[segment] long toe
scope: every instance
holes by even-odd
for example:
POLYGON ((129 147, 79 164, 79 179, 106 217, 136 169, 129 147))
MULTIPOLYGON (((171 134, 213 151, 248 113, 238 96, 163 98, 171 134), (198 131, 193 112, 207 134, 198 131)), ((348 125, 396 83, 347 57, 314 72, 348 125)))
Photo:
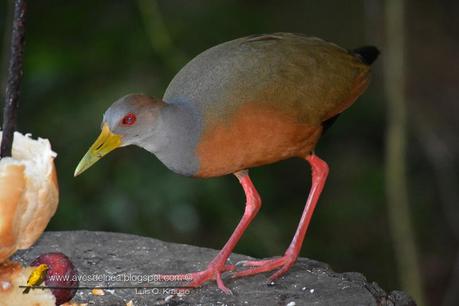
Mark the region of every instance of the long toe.
POLYGON ((240 261, 236 263, 236 266, 251 267, 258 267, 273 263, 273 262, 281 260, 281 258, 275 258, 277 259, 273 259, 255 260, 246 260, 240 261))
POLYGON ((221 270, 216 270, 212 268, 207 268, 209 269, 199 272, 193 273, 193 280, 187 284, 187 285, 191 287, 196 288, 201 286, 208 281, 212 280, 216 280, 218 288, 224 292, 226 294, 232 294, 231 290, 225 286, 225 285, 222 279, 222 273, 226 272, 227 271, 234 270, 233 266, 226 266, 220 271, 221 270))
POLYGON ((242 265, 246 267, 252 267, 245 270, 235 272, 232 275, 233 278, 245 277, 254 275, 279 269, 279 270, 271 276, 269 280, 273 281, 287 272, 297 259, 291 256, 285 255, 283 257, 272 259, 249 261, 242 262, 242 265))
POLYGON ((235 269, 235 265, 224 265, 220 267, 219 265, 214 265, 210 264, 206 269, 202 271, 185 274, 177 274, 159 275, 159 279, 163 281, 177 281, 182 282, 186 281, 185 286, 189 287, 196 288, 201 286, 208 281, 212 280, 216 280, 218 288, 222 290, 226 294, 232 294, 231 290, 226 287, 223 282, 222 277, 223 272, 232 271, 235 269))
POLYGON ((290 260, 284 263, 279 270, 274 273, 274 274, 270 276, 269 281, 270 282, 272 282, 276 280, 288 272, 290 268, 294 265, 295 261, 295 260, 292 261, 290 260))

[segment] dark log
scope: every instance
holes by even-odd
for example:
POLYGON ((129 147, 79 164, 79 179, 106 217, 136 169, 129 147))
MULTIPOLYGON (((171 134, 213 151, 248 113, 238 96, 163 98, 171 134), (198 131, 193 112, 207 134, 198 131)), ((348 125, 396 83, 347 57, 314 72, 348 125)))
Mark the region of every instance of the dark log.
MULTIPOLYGON (((153 276, 158 273, 168 274, 193 272, 205 268, 207 264, 216 254, 216 250, 180 244, 169 243, 150 238, 119 233, 80 231, 69 231, 65 232, 45 232, 36 245, 28 250, 18 252, 13 259, 18 260, 26 265, 41 254, 56 251, 62 252, 71 258, 80 275, 80 288, 72 301, 100 305, 124 305, 132 299, 134 305, 320 305, 371 305, 412 306, 416 304, 408 295, 400 291, 386 292, 375 283, 367 281, 363 275, 355 272, 335 273, 327 264, 301 257, 287 274, 271 285, 267 285, 268 274, 232 280, 229 272, 224 274, 224 282, 232 291, 233 295, 227 295, 218 289, 214 281, 206 284, 200 288, 187 291, 181 290, 182 294, 175 294, 173 285, 181 285, 174 282, 146 282, 147 276, 153 276), (112 287, 102 296, 92 295, 90 289, 96 287, 112 287), (142 281, 128 276, 145 277, 142 281), (141 289, 131 287, 150 287, 141 289), (113 278, 104 280, 104 276, 113 278), (95 280, 96 276, 102 279, 95 280)), ((234 264, 242 260, 253 259, 245 255, 232 254, 228 263, 234 264)))

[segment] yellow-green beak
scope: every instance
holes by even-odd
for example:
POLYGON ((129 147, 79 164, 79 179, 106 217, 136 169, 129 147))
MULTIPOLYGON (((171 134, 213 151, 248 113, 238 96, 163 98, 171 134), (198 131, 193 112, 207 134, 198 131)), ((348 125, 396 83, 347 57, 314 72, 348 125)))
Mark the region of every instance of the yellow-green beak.
POLYGON ((103 126, 101 133, 97 139, 84 156, 80 162, 75 170, 74 175, 75 176, 79 175, 90 167, 100 159, 107 154, 113 150, 119 147, 122 143, 120 135, 112 133, 109 128, 106 122, 103 126))

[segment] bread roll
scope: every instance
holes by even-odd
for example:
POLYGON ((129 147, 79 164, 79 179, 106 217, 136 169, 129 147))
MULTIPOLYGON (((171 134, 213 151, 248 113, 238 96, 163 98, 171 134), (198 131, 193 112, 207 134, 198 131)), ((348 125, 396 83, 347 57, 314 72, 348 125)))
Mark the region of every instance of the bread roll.
MULTIPOLYGON (((25 249, 29 247, 38 239, 45 229, 50 219, 54 214, 58 205, 58 186, 54 160, 57 154, 52 151, 48 140, 39 138, 35 140, 28 136, 15 131, 12 152, 12 156, 0 159, 0 263, 4 261, 18 249, 25 249)), ((3 134, 0 130, 0 139, 3 134)))

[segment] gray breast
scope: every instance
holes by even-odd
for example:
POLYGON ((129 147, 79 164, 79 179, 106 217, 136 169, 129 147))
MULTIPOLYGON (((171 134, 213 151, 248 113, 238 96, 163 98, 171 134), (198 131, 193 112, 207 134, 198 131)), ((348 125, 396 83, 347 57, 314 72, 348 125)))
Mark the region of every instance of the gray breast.
POLYGON ((198 111, 195 109, 191 103, 171 103, 161 110, 160 117, 156 131, 157 131, 153 136, 155 139, 155 148, 144 148, 156 155, 159 160, 171 170, 181 175, 192 176, 199 170, 199 161, 195 153, 197 144, 202 131, 202 122, 198 111))

